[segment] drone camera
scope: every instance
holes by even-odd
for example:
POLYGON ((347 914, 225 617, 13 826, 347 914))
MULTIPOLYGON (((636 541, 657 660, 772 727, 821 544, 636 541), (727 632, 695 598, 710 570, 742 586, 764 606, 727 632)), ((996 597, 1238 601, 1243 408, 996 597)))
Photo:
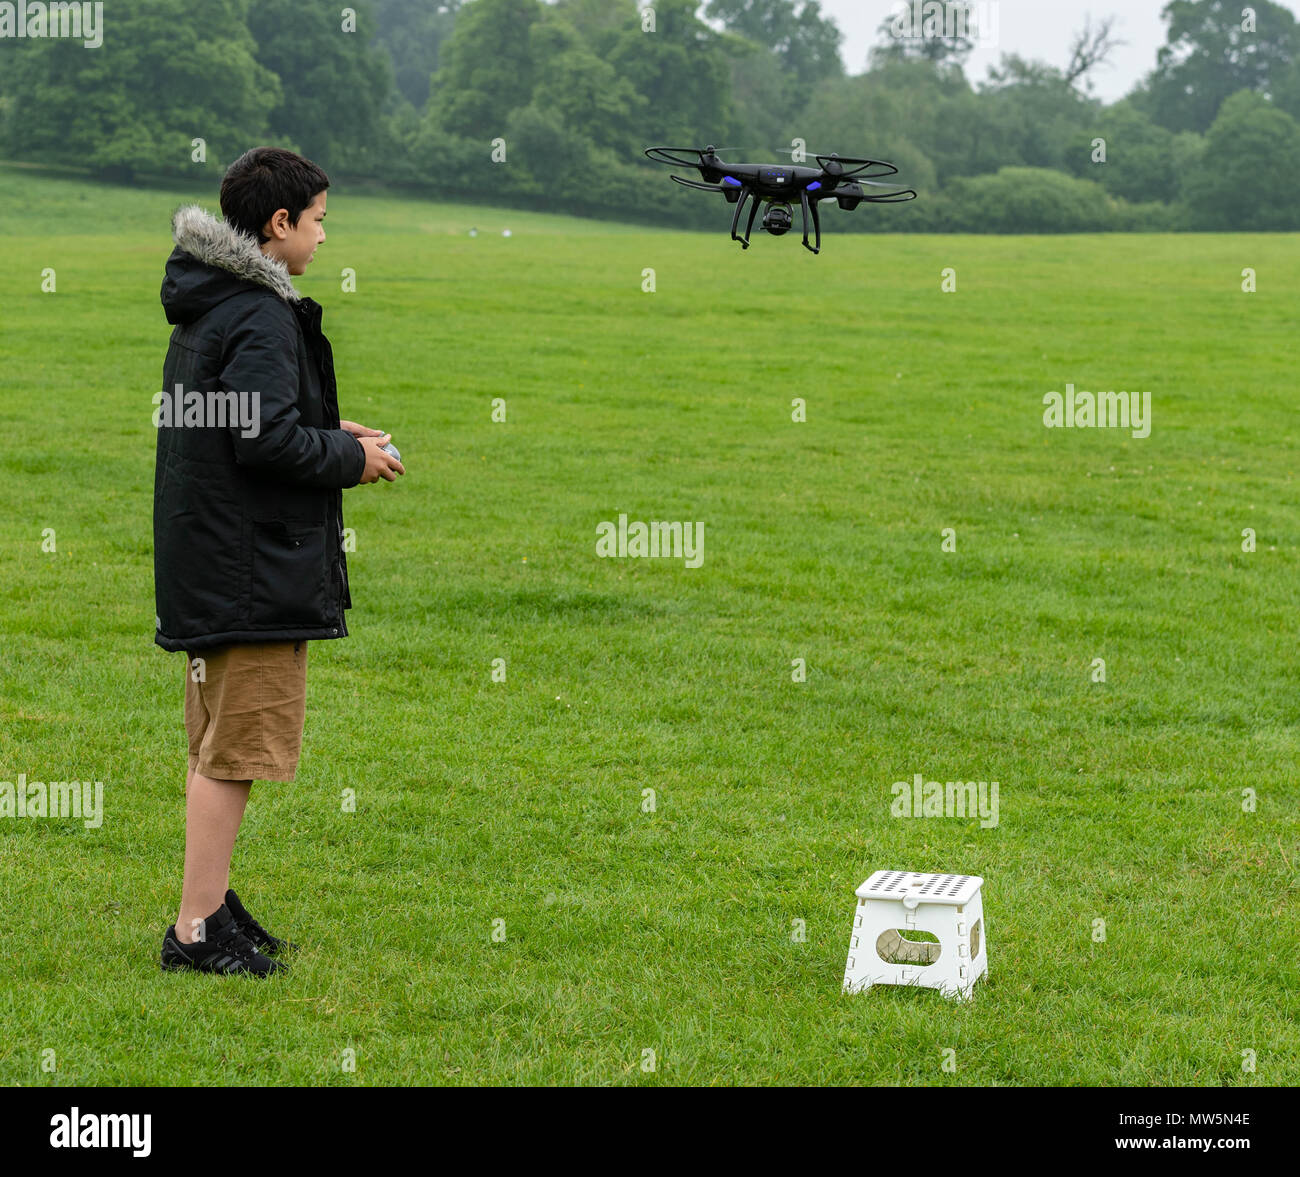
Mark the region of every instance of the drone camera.
POLYGON ((781 236, 788 232, 793 226, 793 209, 788 203, 774 203, 770 204, 764 215, 762 227, 774 236, 781 236))

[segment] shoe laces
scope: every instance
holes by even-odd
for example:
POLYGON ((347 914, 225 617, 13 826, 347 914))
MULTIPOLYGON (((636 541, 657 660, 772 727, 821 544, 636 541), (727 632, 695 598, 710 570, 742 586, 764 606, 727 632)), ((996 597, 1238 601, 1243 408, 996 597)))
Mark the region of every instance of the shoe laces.
POLYGON ((242 933, 253 945, 256 950, 260 948, 260 943, 272 944, 275 939, 254 918, 250 916, 242 921, 241 928, 242 933))
POLYGON ((256 946, 244 933, 238 924, 232 924, 230 929, 223 935, 217 938, 216 942, 222 951, 228 953, 247 964, 251 964, 254 956, 258 954, 258 950, 256 946))

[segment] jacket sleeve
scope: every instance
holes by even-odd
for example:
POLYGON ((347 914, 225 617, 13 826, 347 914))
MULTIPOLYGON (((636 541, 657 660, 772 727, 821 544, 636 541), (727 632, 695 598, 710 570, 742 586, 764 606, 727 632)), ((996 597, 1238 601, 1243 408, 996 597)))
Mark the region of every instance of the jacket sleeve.
POLYGON ((219 389, 249 396, 257 393, 258 419, 255 436, 246 436, 238 424, 229 428, 237 462, 273 477, 310 487, 348 488, 357 485, 365 469, 365 452, 359 441, 346 431, 317 428, 301 424, 297 405, 299 388, 297 328, 289 308, 259 298, 231 324, 226 339, 219 389))

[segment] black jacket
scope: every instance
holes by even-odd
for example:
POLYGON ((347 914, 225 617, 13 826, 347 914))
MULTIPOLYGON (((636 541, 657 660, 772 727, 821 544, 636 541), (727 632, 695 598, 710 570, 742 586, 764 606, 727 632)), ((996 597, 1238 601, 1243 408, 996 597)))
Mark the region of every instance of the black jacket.
MULTIPOLYGON (((366 463, 363 447, 340 428, 332 352, 321 330, 321 306, 296 294, 284 265, 262 254, 255 240, 191 205, 173 216, 174 250, 168 260, 160 297, 173 330, 163 370, 163 397, 155 397, 158 430, 154 499, 156 643, 168 651, 195 650, 233 642, 337 638, 348 634, 343 612, 351 606, 342 541, 342 489, 358 484, 366 463), (211 412, 186 424, 182 411, 183 393, 235 392, 244 410, 258 409, 255 429, 218 425, 211 412)), ((213 410, 219 398, 190 398, 213 410)))

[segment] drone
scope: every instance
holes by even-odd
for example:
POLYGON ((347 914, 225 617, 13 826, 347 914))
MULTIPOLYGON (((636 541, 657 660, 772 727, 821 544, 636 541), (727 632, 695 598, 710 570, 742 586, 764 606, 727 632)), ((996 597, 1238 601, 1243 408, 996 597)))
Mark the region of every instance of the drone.
POLYGON ((720 159, 714 144, 703 148, 652 147, 643 152, 650 160, 672 166, 698 169, 704 183, 674 175, 669 178, 692 189, 723 193, 728 203, 735 206, 731 226, 731 238, 747 250, 760 202, 767 205, 761 227, 774 236, 784 236, 793 226, 792 200, 798 199, 802 209, 803 246, 816 255, 821 252, 821 227, 817 203, 834 198, 842 210, 851 211, 861 203, 902 203, 916 198, 917 192, 909 189, 877 194, 865 193, 862 187, 890 187, 876 182, 881 177, 897 174, 898 168, 887 162, 839 155, 814 155, 818 167, 728 163, 720 159), (741 213, 749 199, 753 199, 743 239, 737 234, 741 213), (809 244, 809 221, 815 229, 815 245, 809 244))

